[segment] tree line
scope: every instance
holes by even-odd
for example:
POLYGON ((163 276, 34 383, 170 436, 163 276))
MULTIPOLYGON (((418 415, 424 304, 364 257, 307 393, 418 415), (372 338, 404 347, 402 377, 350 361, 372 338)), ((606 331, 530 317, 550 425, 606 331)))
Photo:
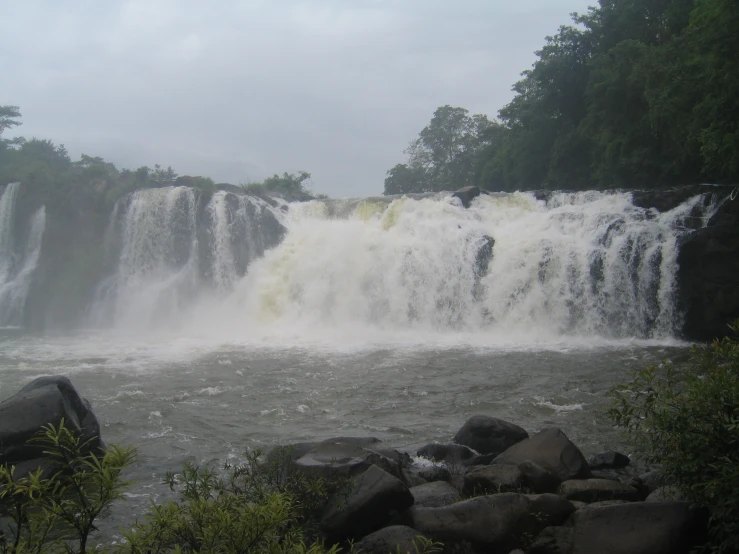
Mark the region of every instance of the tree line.
POLYGON ((138 189, 175 185, 190 186, 210 193, 220 190, 243 191, 251 194, 279 196, 289 200, 303 200, 314 198, 309 189, 310 174, 306 172, 276 174, 260 182, 243 183, 237 186, 227 183, 216 183, 211 177, 183 175, 178 175, 171 166, 165 168, 156 163, 154 167, 142 166, 136 169, 119 169, 113 164, 100 157, 82 154, 79 160, 73 162, 64 146, 45 139, 17 137, 10 139, 2 138, 3 132, 21 124, 20 107, 5 105, 0 107, 0 186, 12 182, 23 182, 25 194, 34 194, 56 206, 88 206, 94 209, 112 206, 119 197, 138 189))
POLYGON ((739 3, 735 0, 601 0, 585 14, 572 14, 573 24, 561 27, 536 54, 536 62, 513 87, 514 99, 499 111, 497 120, 448 105, 436 109, 430 122, 405 151, 408 160, 387 171, 384 194, 448 190, 473 185, 498 192, 529 189, 646 188, 704 182, 739 183, 739 3))

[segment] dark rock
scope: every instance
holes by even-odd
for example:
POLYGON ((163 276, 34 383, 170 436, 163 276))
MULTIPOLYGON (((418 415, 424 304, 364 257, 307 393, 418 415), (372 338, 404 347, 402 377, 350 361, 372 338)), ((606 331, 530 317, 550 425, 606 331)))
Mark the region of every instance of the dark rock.
POLYGON ((410 491, 414 499, 414 506, 421 507, 437 507, 446 506, 461 501, 462 497, 457 489, 446 481, 435 481, 410 488, 410 491))
POLYGON ((560 485, 559 494, 570 500, 576 500, 586 502, 595 502, 605 500, 616 500, 635 501, 640 499, 640 495, 638 490, 628 485, 616 481, 590 478, 582 480, 569 480, 565 481, 560 485))
POLYGON ((491 494, 505 492, 520 492, 523 477, 522 473, 517 466, 509 465, 484 465, 470 467, 464 476, 464 492, 468 495, 491 494))
POLYGON ((676 501, 685 500, 680 490, 674 486, 669 485, 656 489, 655 491, 648 495, 645 501, 649 502, 676 501))
POLYGON ((510 464, 517 465, 526 461, 530 461, 551 472, 563 481, 570 479, 583 478, 589 477, 591 473, 587 462, 580 451, 567 437, 561 430, 552 427, 543 429, 537 434, 510 447, 493 461, 494 464, 510 464))
POLYGON ((410 507, 413 503, 413 497, 408 488, 398 479, 373 464, 363 473, 356 478, 353 488, 348 494, 340 494, 331 500, 320 522, 321 531, 331 539, 359 538, 384 526, 398 513, 410 507))
POLYGON ((602 507, 595 509, 582 509, 574 513, 570 521, 573 528, 573 541, 571 554, 591 554, 596 552, 601 554, 686 554, 704 539, 705 520, 703 512, 692 510, 688 502, 636 502, 602 507))
POLYGON ((378 439, 371 437, 336 437, 316 443, 295 460, 294 464, 297 469, 305 472, 323 475, 356 475, 365 471, 374 464, 397 477, 401 477, 403 468, 407 467, 410 462, 410 458, 407 454, 399 452, 388 447, 378 439))
POLYGON ((417 452, 417 456, 423 457, 436 462, 441 462, 451 465, 467 465, 471 459, 475 457, 477 453, 469 448, 458 444, 438 444, 434 443, 423 446, 417 452))
POLYGON ((482 243, 478 250, 475 261, 475 275, 477 281, 482 277, 487 274, 490 262, 493 256, 493 248, 496 241, 491 237, 487 235, 482 237, 482 243))
POLYGON ((658 470, 651 470, 633 478, 626 483, 638 490, 644 498, 659 488, 669 484, 664 475, 658 470))
POLYGON ((530 460, 527 460, 517 465, 522 474, 522 483, 533 492, 538 493, 556 493, 562 481, 559 477, 530 460))
POLYGON ((499 494, 479 497, 440 508, 422 508, 414 507, 410 510, 414 528, 444 542, 466 541, 486 552, 507 551, 519 547, 524 537, 534 535, 547 526, 560 524, 575 510, 569 502, 555 495, 530 496, 513 493, 499 494))
POLYGON ((539 534, 527 550, 527 554, 570 554, 572 550, 574 537, 574 529, 567 527, 547 527, 539 534))
MULTIPOLYGON (((578 510, 595 509, 604 508, 602 507, 624 504, 628 503, 630 501, 622 500, 606 500, 602 501, 598 501, 590 503, 581 503, 585 505, 578 507, 578 510)), ((571 501, 573 504, 578 501, 571 501)))
POLYGON ((479 187, 475 186, 467 186, 469 187, 464 187, 452 193, 453 197, 459 198, 464 208, 469 208, 471 201, 475 198, 480 195, 480 191, 479 187))
POLYGON ((447 468, 435 465, 430 466, 426 466, 422 468, 418 471, 418 475, 424 479, 428 482, 441 481, 446 481, 448 482, 451 478, 451 473, 447 468))
POLYGON ((620 453, 613 451, 609 451, 605 452, 599 453, 591 457, 588 461, 591 470, 610 469, 620 468, 629 465, 630 459, 626 456, 620 453))
POLYGON ((354 545, 354 551, 360 552, 364 554, 385 554, 399 552, 404 554, 417 552, 420 548, 420 544, 417 538, 419 537, 426 538, 417 531, 410 527, 399 525, 386 527, 368 535, 354 545), (415 545, 419 546, 418 550, 415 545))
POLYGON ((413 467, 408 468, 404 468, 402 471, 402 476, 401 480, 409 487, 413 487, 427 483, 428 481, 420 475, 420 469, 413 467))
POLYGON ((646 209, 654 209, 662 213, 672 210, 689 199, 697 195, 716 192, 716 188, 711 186, 699 185, 643 190, 638 190, 632 191, 632 202, 634 206, 640 207, 646 209))
POLYGON ((16 394, 0 403, 0 464, 9 463, 16 465, 16 477, 21 477, 19 468, 26 472, 35 469, 33 459, 43 458, 43 446, 28 441, 42 432, 42 427, 51 424, 58 426, 63 418, 66 427, 79 433, 82 442, 86 442, 87 451, 104 447, 100 434, 99 424, 88 402, 81 398, 69 379, 63 376, 49 376, 36 379, 24 387, 16 394), (29 462, 21 466, 19 462, 29 462))
POLYGON ((522 428, 516 425, 500 419, 484 415, 475 415, 468 419, 452 439, 455 443, 466 446, 482 454, 499 454, 520 441, 528 438, 528 433, 522 428))

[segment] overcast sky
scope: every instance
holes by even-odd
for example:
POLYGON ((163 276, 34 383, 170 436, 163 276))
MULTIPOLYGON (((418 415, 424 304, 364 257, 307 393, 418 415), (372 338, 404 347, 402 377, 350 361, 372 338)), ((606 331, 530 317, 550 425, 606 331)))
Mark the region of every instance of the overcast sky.
POLYGON ((3 26, 0 36, 0 104, 19 105, 24 118, 16 134, 50 139, 64 144, 75 159, 82 153, 101 156, 120 167, 171 166, 180 174, 203 175, 231 183, 259 180, 276 172, 306 170, 313 174, 313 191, 336 197, 381 194, 386 170, 405 159, 402 151, 426 124, 438 106, 448 104, 493 117, 512 97, 511 86, 534 61, 534 53, 560 25, 569 23, 569 12, 584 12, 594 0, 421 0, 205 1, 201 0, 69 1, 0 0, 3 26))

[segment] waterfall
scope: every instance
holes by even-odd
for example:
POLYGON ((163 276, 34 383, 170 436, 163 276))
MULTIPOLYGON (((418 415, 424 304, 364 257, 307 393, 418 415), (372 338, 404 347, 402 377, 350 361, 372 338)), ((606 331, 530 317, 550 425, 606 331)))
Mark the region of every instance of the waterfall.
POLYGON ((24 242, 22 230, 18 228, 19 223, 16 217, 16 200, 21 183, 10 183, 5 189, 0 199, 0 326, 18 326, 23 324, 23 313, 31 281, 39 259, 46 220, 45 206, 41 206, 31 217, 28 226, 27 235, 24 242))
POLYGON ((498 337, 548 337, 664 338, 676 335, 682 322, 676 308, 676 280, 678 240, 693 224, 696 211, 707 210, 700 195, 665 213, 634 207, 630 193, 583 192, 555 194, 546 203, 527 193, 482 195, 467 210, 449 195, 312 202, 291 205, 285 222, 288 232, 283 242, 255 263, 223 305, 200 317, 221 331, 287 328, 293 334, 320 332, 335 336, 352 329, 357 334, 416 334, 472 333, 494 340, 498 337))
POLYGON ((92 310, 91 325, 113 325, 121 329, 137 330, 169 326, 186 317, 198 300, 230 291, 234 283, 244 275, 250 262, 279 240, 281 228, 271 207, 260 199, 221 191, 214 193, 203 207, 201 193, 185 186, 138 190, 115 204, 105 239, 108 262, 113 268, 111 275, 101 284, 92 310))

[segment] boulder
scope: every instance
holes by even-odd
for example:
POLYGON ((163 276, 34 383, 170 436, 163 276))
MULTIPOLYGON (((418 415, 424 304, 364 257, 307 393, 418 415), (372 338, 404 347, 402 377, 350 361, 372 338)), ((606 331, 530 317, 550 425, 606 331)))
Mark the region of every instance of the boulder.
POLYGON ((457 444, 440 444, 435 443, 428 444, 420 448, 417 452, 417 456, 423 457, 436 462, 442 462, 449 465, 467 465, 469 461, 476 457, 477 453, 468 447, 457 444))
POLYGON ((398 513, 410 507, 413 503, 413 497, 408 488, 398 479, 377 466, 373 465, 356 478, 352 488, 348 493, 339 494, 331 499, 319 523, 321 531, 332 540, 338 540, 362 537, 384 526, 398 513))
POLYGON ((570 518, 573 529, 571 554, 591 554, 595 552, 602 554, 686 554, 704 539, 705 522, 704 513, 692 509, 688 502, 636 502, 579 510, 570 518))
POLYGON ((509 551, 520 546, 527 536, 536 535, 543 527, 562 524, 575 509, 567 500, 555 495, 545 495, 531 496, 513 493, 504 493, 478 497, 440 508, 413 507, 410 511, 413 527, 419 531, 447 543, 461 541, 467 541, 484 552, 509 551))
POLYGON ((589 477, 591 473, 587 462, 581 452, 567 437, 562 431, 557 428, 552 427, 543 429, 535 435, 511 446, 494 460, 493 464, 508 464, 517 465, 526 461, 530 461, 549 471, 563 481, 573 479, 589 477))
POLYGON ((452 197, 459 198, 464 208, 469 208, 471 201, 475 198, 480 195, 480 191, 479 187, 475 186, 467 186, 469 187, 464 187, 452 193, 452 197))
POLYGON ((66 427, 77 432, 84 443, 87 451, 105 448, 100 433, 100 426, 89 402, 81 397, 68 378, 63 376, 38 377, 13 396, 0 403, 0 464, 9 463, 17 466, 15 477, 22 477, 21 472, 28 472, 45 465, 38 460, 44 458, 42 445, 29 441, 42 432, 42 427, 51 424, 58 426, 63 418, 66 427))
POLYGON ((527 554, 571 554, 574 537, 574 529, 570 527, 547 527, 539 534, 527 550, 527 554))
POLYGON ((484 415, 475 415, 468 419, 453 438, 454 443, 466 446, 482 454, 492 454, 497 455, 519 442, 528 438, 528 433, 522 428, 516 425, 500 419, 484 415))
POLYGON ((565 481, 560 485, 559 494, 570 500, 576 500, 590 503, 605 500, 615 500, 636 501, 640 499, 640 494, 638 490, 628 485, 612 480, 590 478, 581 480, 569 480, 565 481))
POLYGON ((424 484, 428 482, 427 480, 420 475, 420 470, 417 468, 412 466, 402 470, 402 475, 401 479, 408 487, 412 487, 424 484))
POLYGON ((661 487, 669 484, 665 476, 658 470, 651 470, 630 479, 627 483, 629 485, 640 491, 642 498, 646 498, 650 494, 661 487))
POLYGON ((436 481, 409 488, 414 500, 414 506, 423 507, 437 507, 446 506, 461 501, 462 497, 457 489, 446 481, 436 481))
POLYGON ((413 528, 401 525, 395 525, 381 529, 366 536, 354 545, 353 551, 360 552, 363 554, 384 554, 400 552, 402 554, 412 554, 420 551, 420 544, 417 537, 426 538, 413 528))
POLYGON ((470 496, 484 494, 489 494, 505 492, 520 492, 522 487, 523 475, 519 468, 513 465, 505 465, 500 464, 496 465, 471 466, 464 475, 464 492, 470 496))
POLYGON ((649 502, 676 501, 685 500, 679 488, 675 486, 667 485, 668 486, 660 487, 648 495, 645 501, 649 502))
POLYGON ((297 453, 302 454, 293 461, 294 465, 298 470, 308 473, 326 476, 341 475, 356 475, 365 471, 373 465, 377 466, 397 477, 402 477, 402 471, 410 462, 410 458, 407 454, 399 452, 388 447, 378 439, 373 437, 336 437, 316 443, 307 448, 310 443, 302 443, 297 453))
POLYGON ((630 459, 626 455, 613 451, 608 451, 606 452, 598 453, 591 457, 588 461, 591 470, 613 469, 625 467, 630 464, 630 459))
POLYGON ((418 475, 428 482, 441 481, 450 481, 451 477, 450 471, 445 467, 434 465, 422 467, 418 472, 418 475))
POLYGON ((562 481, 559 477, 530 460, 527 460, 517 465, 522 474, 522 484, 535 493, 556 493, 562 481))

